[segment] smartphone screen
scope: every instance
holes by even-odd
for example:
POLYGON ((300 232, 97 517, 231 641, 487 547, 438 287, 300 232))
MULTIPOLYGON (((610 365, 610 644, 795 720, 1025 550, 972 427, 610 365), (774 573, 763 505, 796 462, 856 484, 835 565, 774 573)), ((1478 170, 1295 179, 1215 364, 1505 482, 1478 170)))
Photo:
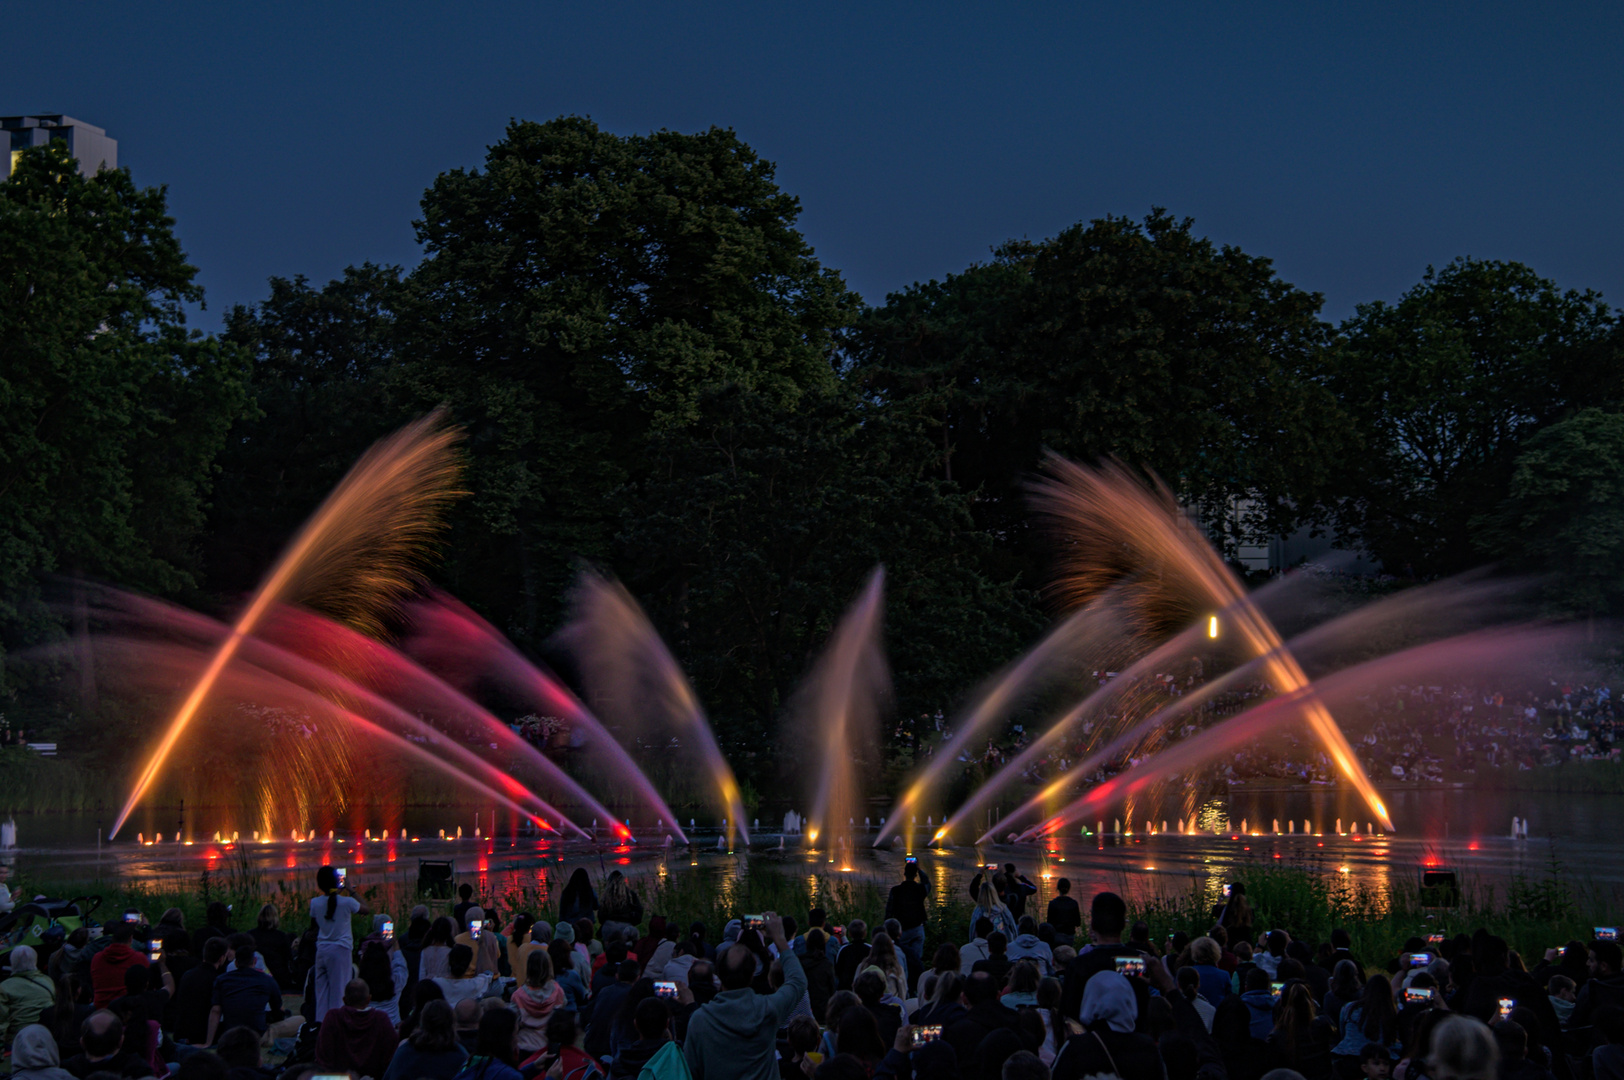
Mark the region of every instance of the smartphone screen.
POLYGON ((1594 927, 1595 939, 1599 941, 1616 941, 1618 937, 1617 927, 1594 927))
POLYGON ((1445 935, 1441 934, 1432 934, 1428 935, 1427 939, 1428 944, 1433 945, 1442 944, 1445 935))
POLYGON ((764 919, 762 915, 756 914, 744 915, 743 921, 745 928, 755 930, 761 929, 764 925, 764 919))
POLYGON ((1271 991, 1271 995, 1274 999, 1278 999, 1283 992, 1285 982, 1276 981, 1270 983, 1271 991))
POLYGON ((154 940, 149 944, 148 951, 149 959, 154 962, 161 960, 162 956, 162 945, 160 941, 154 940))
POLYGON ((1433 992, 1432 988, 1417 988, 1413 987, 1405 989, 1405 1001, 1409 1003, 1418 1003, 1431 1001, 1433 997, 1433 992))
POLYGON ((337 884, 340 889, 346 886, 347 868, 340 867, 335 869, 337 884))
POLYGON ((917 1049, 941 1039, 943 1029, 941 1025, 921 1025, 914 1027, 912 1035, 912 1047, 917 1049))
POLYGON ((387 921, 382 924, 381 932, 383 939, 387 941, 393 939, 394 927, 393 921, 387 921))
POLYGON ((1129 976, 1142 976, 1145 971, 1145 957, 1135 955, 1115 957, 1115 969, 1117 973, 1129 976))
POLYGON ((483 920, 475 919, 469 920, 469 933, 472 940, 479 940, 481 936, 483 924, 483 920))
POLYGON ((1504 1020, 1509 1019, 1512 1011, 1515 1007, 1516 1003, 1514 999, 1506 997, 1498 998, 1498 1004, 1499 1008, 1498 1015, 1499 1019, 1504 1020))
POLYGON ((1432 960, 1432 954, 1423 952, 1411 954, 1409 967, 1414 968, 1426 967, 1432 960))
POLYGON ((1223 895, 1227 900, 1231 895, 1232 886, 1226 883, 1223 887, 1223 895))
POLYGON ((123 917, 125 922, 138 925, 143 921, 141 913, 135 910, 127 910, 123 917))
POLYGON ((919 859, 915 856, 907 856, 905 859, 905 863, 917 865, 919 859))
POLYGON ((677 985, 674 981, 655 981, 654 988, 657 997, 672 999, 676 998, 678 994, 677 985))

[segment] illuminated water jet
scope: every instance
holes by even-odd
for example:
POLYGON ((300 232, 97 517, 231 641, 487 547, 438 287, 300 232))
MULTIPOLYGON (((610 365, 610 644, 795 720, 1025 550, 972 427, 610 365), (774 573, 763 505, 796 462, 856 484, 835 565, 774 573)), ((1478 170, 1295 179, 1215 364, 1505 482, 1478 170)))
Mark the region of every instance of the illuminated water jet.
POLYGON ((379 628, 380 611, 417 586, 416 559, 440 530, 443 511, 456 496, 457 466, 453 451, 459 435, 445 425, 438 411, 378 443, 363 456, 328 497, 279 558, 170 721, 169 726, 138 777, 108 836, 116 836, 243 642, 279 602, 318 602, 369 628, 379 628))

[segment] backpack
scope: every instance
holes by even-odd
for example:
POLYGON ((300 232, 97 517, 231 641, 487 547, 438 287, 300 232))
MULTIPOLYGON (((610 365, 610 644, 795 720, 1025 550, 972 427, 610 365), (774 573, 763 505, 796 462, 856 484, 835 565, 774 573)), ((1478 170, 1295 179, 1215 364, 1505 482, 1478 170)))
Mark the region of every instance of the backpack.
POLYGON ((563 1080, 604 1080, 605 1074, 595 1061, 588 1055, 574 1046, 565 1046, 561 1052, 560 1057, 563 1080))
POLYGON ((643 1067, 638 1075, 639 1080, 691 1080, 691 1074, 686 1064, 685 1057, 675 1041, 668 1041, 643 1067))

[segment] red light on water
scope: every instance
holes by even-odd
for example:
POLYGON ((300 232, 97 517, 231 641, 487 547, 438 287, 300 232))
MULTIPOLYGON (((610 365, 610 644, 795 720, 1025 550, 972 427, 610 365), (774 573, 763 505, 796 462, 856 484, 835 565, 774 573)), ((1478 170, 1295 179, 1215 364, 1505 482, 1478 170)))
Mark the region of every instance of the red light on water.
POLYGON ((623 857, 615 860, 618 865, 630 865, 631 860, 627 857, 623 857))
POLYGON ((478 871, 482 873, 488 871, 488 860, 484 854, 480 855, 477 866, 478 871))
POLYGON ((1469 850, 1474 851, 1479 850, 1479 845, 1477 841, 1473 841, 1469 843, 1468 848, 1469 850))

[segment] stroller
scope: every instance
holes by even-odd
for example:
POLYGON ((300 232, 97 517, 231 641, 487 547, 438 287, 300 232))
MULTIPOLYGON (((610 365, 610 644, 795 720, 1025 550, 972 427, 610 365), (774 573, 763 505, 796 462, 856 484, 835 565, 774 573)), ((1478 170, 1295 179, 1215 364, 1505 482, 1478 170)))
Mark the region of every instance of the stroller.
POLYGON ((17 904, 13 910, 0 918, 0 947, 7 950, 24 945, 33 947, 38 954, 40 967, 43 971, 50 956, 63 944, 68 934, 81 927, 95 927, 90 915, 100 907, 101 896, 79 896, 67 901, 45 898, 17 904))

